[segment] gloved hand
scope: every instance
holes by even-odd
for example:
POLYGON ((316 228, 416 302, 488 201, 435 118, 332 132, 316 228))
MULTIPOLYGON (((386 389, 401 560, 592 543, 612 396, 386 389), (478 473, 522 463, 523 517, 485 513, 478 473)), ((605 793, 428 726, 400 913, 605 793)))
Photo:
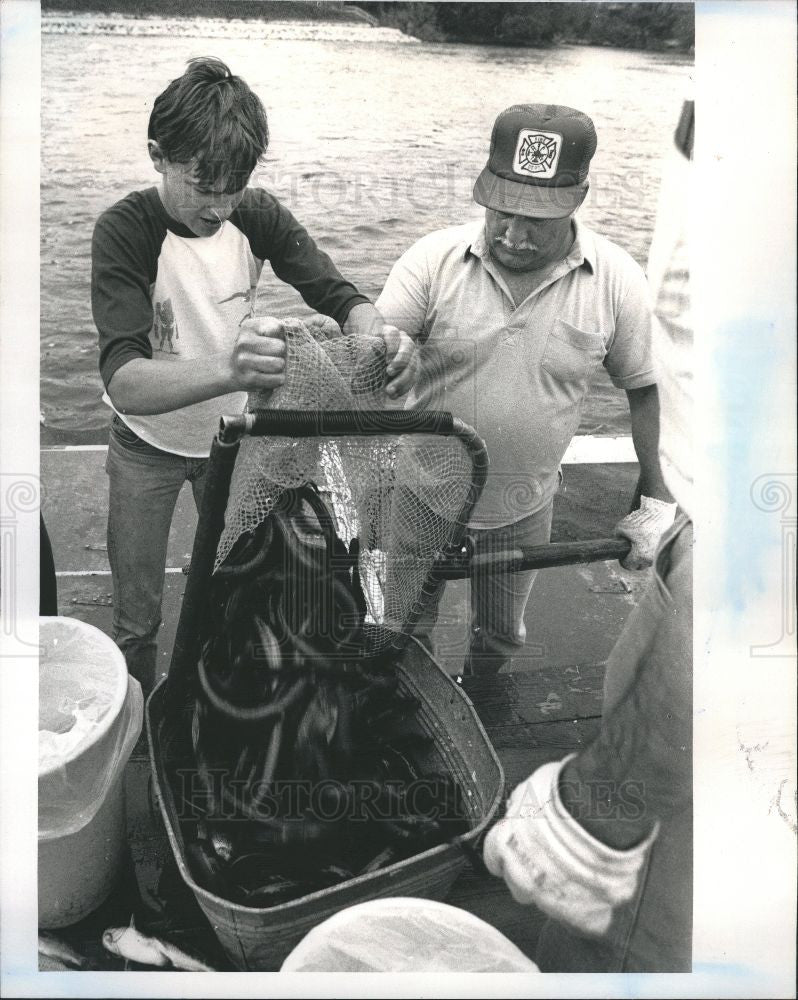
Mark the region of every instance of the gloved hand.
POLYGON ((677 506, 675 502, 671 503, 643 495, 640 502, 640 507, 626 515, 616 526, 616 534, 629 539, 632 544, 630 552, 620 563, 625 569, 638 570, 651 566, 661 535, 674 523, 677 506))
POLYGON ((566 923, 584 934, 597 936, 605 933, 609 926, 614 908, 632 899, 636 891, 649 849, 657 835, 658 825, 641 844, 623 852, 606 846, 586 831, 566 810, 561 800, 558 787, 560 772, 572 755, 563 760, 543 765, 516 788, 509 799, 506 816, 491 829, 486 837, 483 854, 485 863, 491 873, 504 879, 513 897, 522 904, 533 903, 549 916, 566 923))

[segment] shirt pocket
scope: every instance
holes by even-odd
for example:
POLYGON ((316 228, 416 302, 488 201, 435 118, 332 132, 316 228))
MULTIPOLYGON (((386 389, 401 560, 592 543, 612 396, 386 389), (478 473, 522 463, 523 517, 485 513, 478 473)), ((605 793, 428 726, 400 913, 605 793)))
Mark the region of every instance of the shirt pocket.
POLYGON ((605 356, 606 352, 603 340, 600 334, 585 332, 562 320, 556 320, 547 340, 540 362, 542 368, 555 379, 564 383, 585 383, 605 356))

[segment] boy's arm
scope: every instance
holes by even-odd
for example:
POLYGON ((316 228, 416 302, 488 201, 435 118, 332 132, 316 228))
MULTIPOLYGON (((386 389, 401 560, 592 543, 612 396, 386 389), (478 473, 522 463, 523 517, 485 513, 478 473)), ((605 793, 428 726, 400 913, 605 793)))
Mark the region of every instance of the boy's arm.
POLYGON ((370 305, 369 299, 341 275, 330 257, 318 247, 302 225, 274 196, 262 189, 251 189, 230 220, 240 226, 247 236, 254 256, 261 260, 268 260, 276 276, 296 289, 311 308, 332 318, 343 328, 352 309, 359 304, 370 305))
POLYGON ((297 289, 306 303, 319 312, 332 317, 347 334, 381 337, 386 342, 388 382, 386 389, 390 396, 399 397, 409 391, 417 376, 418 364, 415 346, 410 337, 395 326, 388 325, 366 296, 360 294, 354 284, 344 279, 329 256, 320 250, 304 228, 288 210, 265 190, 252 191, 252 198, 241 212, 241 220, 245 228, 251 232, 250 242, 254 255, 261 259, 268 259, 276 276, 297 289))
POLYGON ((108 395, 119 413, 143 415, 162 413, 231 392, 274 389, 284 382, 285 346, 279 321, 269 319, 255 319, 244 322, 232 352, 210 355, 206 357, 169 362, 135 356, 117 369, 107 385, 108 395))

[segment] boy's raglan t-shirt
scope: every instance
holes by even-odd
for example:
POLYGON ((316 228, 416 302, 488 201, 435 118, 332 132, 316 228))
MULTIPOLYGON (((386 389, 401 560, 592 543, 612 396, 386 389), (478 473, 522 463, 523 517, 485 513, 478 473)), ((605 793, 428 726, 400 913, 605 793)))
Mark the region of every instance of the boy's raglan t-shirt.
MULTIPOLYGON (((263 262, 268 260, 277 277, 296 288, 308 305, 342 324, 354 304, 370 301, 340 275, 330 258, 320 250, 291 213, 266 190, 248 189, 236 210, 212 237, 199 237, 167 215, 156 187, 128 195, 102 215, 95 226, 92 249, 92 311, 99 334, 101 375, 106 388, 115 372, 133 358, 183 361, 231 351, 243 321, 248 318, 263 262)), ((119 415, 141 439, 162 450, 187 457, 207 457, 221 414, 242 412, 248 395, 239 391, 156 415, 119 415)), ((113 408, 106 391, 103 400, 113 408)))

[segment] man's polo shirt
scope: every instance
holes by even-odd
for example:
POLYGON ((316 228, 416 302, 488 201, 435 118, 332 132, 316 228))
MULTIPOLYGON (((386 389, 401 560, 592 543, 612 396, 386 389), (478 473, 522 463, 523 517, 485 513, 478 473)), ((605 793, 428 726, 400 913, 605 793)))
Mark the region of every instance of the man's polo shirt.
POLYGON ((490 460, 488 482, 470 520, 472 527, 489 528, 512 523, 546 506, 558 487, 560 461, 579 424, 581 407, 598 364, 604 364, 615 386, 627 390, 655 383, 651 351, 651 305, 644 272, 624 250, 575 221, 575 239, 566 259, 540 273, 540 282, 518 307, 488 251, 482 221, 433 233, 416 242, 394 266, 376 306, 384 317, 421 343, 422 374, 406 405, 447 410, 474 427, 486 442, 490 460))

